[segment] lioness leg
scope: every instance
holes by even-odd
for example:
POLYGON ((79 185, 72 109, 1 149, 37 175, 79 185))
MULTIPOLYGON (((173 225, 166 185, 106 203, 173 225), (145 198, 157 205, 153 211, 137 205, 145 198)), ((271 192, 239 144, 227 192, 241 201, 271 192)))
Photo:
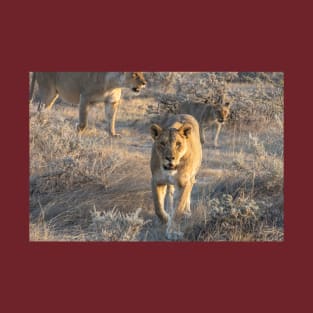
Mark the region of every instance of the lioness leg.
POLYGON ((38 72, 37 74, 36 72, 38 87, 39 95, 41 102, 38 106, 38 110, 40 110, 42 106, 46 109, 51 109, 53 105, 58 97, 58 94, 56 88, 55 73, 45 72, 38 72))
POLYGON ((39 91, 40 103, 38 106, 38 110, 39 112, 42 108, 42 105, 45 109, 50 110, 58 97, 58 95, 55 89, 46 87, 42 87, 41 89, 39 86, 39 91))
POLYGON ((81 95, 80 97, 79 110, 79 123, 77 126, 77 130, 80 131, 84 130, 87 126, 87 120, 88 112, 89 100, 85 97, 81 95))
POLYGON ((216 131, 214 139, 214 147, 218 147, 218 140, 219 134, 221 130, 222 125, 219 123, 216 125, 216 131))
POLYGON ((166 196, 165 201, 166 205, 166 209, 169 214, 168 222, 167 224, 166 235, 168 239, 179 239, 183 234, 178 232, 176 228, 175 229, 174 212, 175 214, 174 207, 174 202, 175 186, 173 185, 168 185, 167 188, 166 196))
POLYGON ((105 103, 106 108, 105 111, 108 123, 108 130, 111 136, 118 136, 115 131, 115 122, 119 104, 120 100, 112 102, 110 101, 109 103, 105 103))
POLYGON ((109 95, 106 99, 105 102, 105 111, 106 117, 108 124, 108 130, 111 136, 119 136, 119 134, 116 134, 115 129, 115 122, 119 105, 120 104, 121 94, 121 89, 119 88, 115 88, 109 95))
POLYGON ((199 126, 200 138, 201 144, 204 144, 205 140, 204 132, 204 128, 201 123, 200 125, 199 123, 199 126))
POLYGON ((180 217, 185 213, 189 214, 190 212, 190 202, 191 192, 193 185, 193 184, 189 182, 185 186, 181 187, 180 186, 176 186, 175 193, 175 207, 176 207, 174 219, 176 219, 180 217))
POLYGON ((174 199, 175 205, 174 203, 174 208, 175 212, 172 213, 174 214, 170 217, 166 233, 167 238, 171 240, 178 240, 182 239, 184 234, 180 231, 180 227, 179 220, 182 215, 186 213, 189 215, 190 211, 190 197, 192 186, 191 182, 182 187, 176 186, 175 190, 174 199), (176 206, 176 211, 175 209, 176 206))
POLYGON ((175 189, 174 185, 167 185, 167 189, 165 201, 165 206, 166 210, 169 214, 172 219, 174 212, 174 195, 175 189))
POLYGON ((167 223, 168 221, 168 215, 165 210, 164 207, 164 203, 167 187, 166 185, 157 185, 156 183, 152 183, 152 191, 154 204, 156 216, 157 215, 163 223, 167 223))

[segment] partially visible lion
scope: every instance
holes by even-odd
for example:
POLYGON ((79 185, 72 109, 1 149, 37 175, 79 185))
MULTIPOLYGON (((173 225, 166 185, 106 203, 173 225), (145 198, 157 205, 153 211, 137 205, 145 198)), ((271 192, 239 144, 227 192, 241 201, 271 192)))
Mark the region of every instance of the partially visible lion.
POLYGON ((190 215, 190 202, 191 192, 195 181, 195 177, 200 167, 202 159, 202 149, 200 141, 198 121, 190 115, 183 114, 167 117, 158 124, 152 124, 150 129, 152 138, 154 139, 150 164, 152 175, 152 192, 155 210, 156 214, 162 222, 167 223, 166 235, 168 239, 177 239, 181 238, 183 234, 178 230, 179 225, 178 222, 180 217, 185 214, 190 215))
POLYGON ((211 104, 199 102, 184 102, 179 105, 178 113, 190 114, 195 117, 199 123, 200 129, 200 137, 202 145, 205 142, 204 129, 207 126, 211 128, 212 132, 212 139, 214 142, 214 147, 218 147, 218 140, 222 125, 226 122, 230 114, 230 109, 231 103, 227 99, 224 103, 220 104, 211 104))
POLYGON ((105 102, 106 106, 105 113, 108 120, 109 131, 112 136, 116 136, 115 127, 115 122, 117 111, 121 96, 121 88, 131 88, 135 93, 139 93, 141 89, 145 87, 146 81, 142 72, 34 72, 31 83, 30 92, 30 101, 32 98, 34 89, 35 81, 37 81, 41 103, 46 109, 50 109, 59 96, 64 100, 70 103, 79 104, 79 119, 78 130, 82 130, 86 128, 87 122, 88 106, 97 103, 105 102))

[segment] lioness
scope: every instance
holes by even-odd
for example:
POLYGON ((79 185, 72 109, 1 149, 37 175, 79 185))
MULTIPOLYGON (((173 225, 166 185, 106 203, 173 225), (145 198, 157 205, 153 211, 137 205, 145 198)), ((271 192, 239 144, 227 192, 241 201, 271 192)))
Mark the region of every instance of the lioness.
POLYGON ((181 238, 183 234, 177 229, 178 219, 184 214, 190 214, 190 198, 193 185, 195 182, 195 177, 200 167, 202 159, 202 149, 199 134, 199 127, 195 118, 190 115, 183 114, 167 117, 159 124, 152 124, 150 129, 152 138, 154 139, 150 164, 152 175, 152 191, 155 210, 156 214, 162 222, 167 223, 166 235, 168 239, 177 239, 181 238))
POLYGON ((108 120, 108 124, 109 131, 112 136, 116 136, 115 127, 115 122, 117 111, 121 96, 121 88, 126 87, 131 88, 135 93, 139 93, 141 89, 145 87, 146 83, 142 72, 34 72, 32 79, 30 90, 30 100, 33 94, 35 80, 37 81, 39 89, 39 95, 43 106, 47 109, 51 109, 54 103, 59 96, 66 101, 74 104, 79 103, 79 119, 78 130, 82 130, 86 128, 87 124, 87 118, 88 106, 92 104, 104 102, 109 107, 105 109, 105 113, 108 120))
POLYGON ((218 147, 218 139, 222 126, 228 118, 230 114, 230 107, 231 105, 229 101, 224 102, 226 103, 220 104, 210 104, 198 102, 184 102, 180 104, 179 109, 179 113, 190 114, 196 118, 200 126, 200 135, 201 143, 203 144, 205 140, 204 133, 204 129, 207 124, 212 130, 212 140, 214 140, 214 147, 218 147))

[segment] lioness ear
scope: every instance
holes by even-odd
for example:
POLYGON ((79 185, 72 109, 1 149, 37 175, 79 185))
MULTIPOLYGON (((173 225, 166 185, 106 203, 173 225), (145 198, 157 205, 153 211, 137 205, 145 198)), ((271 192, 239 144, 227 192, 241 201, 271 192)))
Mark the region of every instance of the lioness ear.
POLYGON ((156 140, 159 136, 161 133, 162 129, 159 125, 155 124, 152 124, 150 128, 150 132, 153 139, 156 140))
POLYGON ((133 78, 137 78, 138 75, 137 72, 133 72, 132 75, 133 78))
POLYGON ((179 130, 180 134, 181 134, 187 138, 188 138, 191 133, 192 129, 192 125, 187 123, 183 125, 179 130))

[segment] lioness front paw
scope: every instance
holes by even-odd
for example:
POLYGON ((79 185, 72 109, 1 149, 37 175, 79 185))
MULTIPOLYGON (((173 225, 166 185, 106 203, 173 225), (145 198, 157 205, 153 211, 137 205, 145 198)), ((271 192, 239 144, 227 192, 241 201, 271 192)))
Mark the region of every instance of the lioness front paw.
POLYGON ((169 219, 169 215, 167 214, 159 214, 158 216, 160 221, 161 221, 162 224, 168 224, 169 219))

